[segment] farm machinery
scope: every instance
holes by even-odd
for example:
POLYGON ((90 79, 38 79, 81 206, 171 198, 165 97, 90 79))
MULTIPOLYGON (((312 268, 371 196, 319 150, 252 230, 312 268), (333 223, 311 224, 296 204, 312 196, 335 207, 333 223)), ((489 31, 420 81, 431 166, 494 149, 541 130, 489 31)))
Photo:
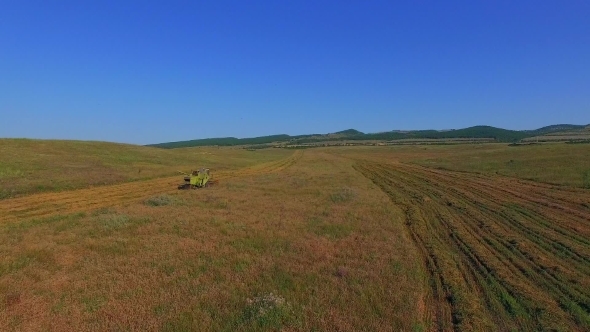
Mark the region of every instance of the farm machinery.
POLYGON ((178 171, 183 174, 185 183, 178 185, 178 189, 195 189, 200 188, 207 187, 212 184, 215 184, 210 179, 211 177, 209 169, 201 168, 201 169, 193 171, 190 174, 178 171))

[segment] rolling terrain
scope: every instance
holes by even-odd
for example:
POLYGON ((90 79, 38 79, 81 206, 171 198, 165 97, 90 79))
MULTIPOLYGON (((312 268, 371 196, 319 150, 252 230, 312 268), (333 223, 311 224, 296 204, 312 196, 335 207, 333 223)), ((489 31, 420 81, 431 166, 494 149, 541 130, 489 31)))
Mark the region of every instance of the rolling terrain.
POLYGON ((257 154, 250 151, 208 148, 195 148, 168 150, 125 144, 103 142, 14 139, 0 139, 0 199, 35 193, 61 191, 171 176, 180 171, 188 172, 204 165, 217 171, 226 171, 255 165, 260 163, 276 161, 291 154, 291 152, 275 150, 257 154))
MULTIPOLYGON (((0 279, 0 330, 48 330, 251 331, 284 330, 496 331, 529 330, 587 331, 590 327, 590 193, 585 181, 590 179, 590 155, 586 144, 551 144, 513 147, 506 144, 469 144, 460 146, 347 147, 298 150, 184 149, 171 150, 137 147, 154 155, 141 161, 158 170, 157 175, 96 186, 80 184, 75 190, 28 191, 24 182, 21 196, 0 200, 0 279), (217 163, 212 175, 220 183, 202 190, 177 191, 181 176, 168 176, 177 165, 217 163)), ((31 153, 10 160, 12 172, 36 155, 31 153)), ((123 164, 110 165, 113 170, 135 169, 123 164)), ((82 165, 90 164, 83 156, 75 160, 82 165)), ((104 169, 95 167, 88 170, 100 174, 104 169)))
MULTIPOLYGON (((84 212, 100 208, 125 204, 158 194, 175 192, 177 184, 182 182, 181 176, 174 176, 112 185, 54 193, 44 193, 5 200, 0 200, 0 222, 31 218, 38 218, 55 214, 66 214, 78 212, 84 212)), ((295 162, 301 156, 301 151, 297 151, 290 157, 274 162, 265 163, 243 169, 232 171, 220 171, 215 176, 215 180, 224 180, 234 177, 252 176, 258 174, 266 174, 279 171, 295 162)))
POLYGON ((193 140, 151 144, 149 146, 167 149, 201 146, 241 146, 260 147, 311 144, 324 144, 330 142, 392 142, 415 141, 425 142, 432 141, 445 142, 461 140, 482 140, 490 142, 517 142, 525 139, 539 136, 543 138, 549 137, 548 141, 552 141, 551 136, 555 133, 559 133, 560 140, 583 137, 578 135, 580 131, 587 133, 588 126, 580 125, 561 124, 548 126, 533 130, 510 130, 488 126, 475 126, 461 129, 439 130, 397 130, 375 133, 364 133, 354 129, 350 129, 330 134, 312 134, 291 136, 284 134, 239 139, 234 137, 198 139, 193 140), (570 132, 574 136, 567 136, 570 132))

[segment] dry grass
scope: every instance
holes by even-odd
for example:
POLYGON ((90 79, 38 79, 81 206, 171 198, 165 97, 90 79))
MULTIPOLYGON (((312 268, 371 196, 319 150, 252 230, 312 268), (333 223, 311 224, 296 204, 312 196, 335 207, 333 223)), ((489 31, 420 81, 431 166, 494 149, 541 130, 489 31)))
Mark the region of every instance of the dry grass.
POLYGON ((355 172, 350 162, 319 152, 299 153, 297 157, 285 160, 280 169, 262 165, 221 181, 219 185, 203 190, 167 193, 184 204, 155 206, 145 205, 144 200, 129 201, 126 205, 79 213, 0 223, 0 255, 6 258, 0 269, 0 330, 157 330, 171 331, 194 330, 205 331, 266 330, 419 330, 423 327, 426 275, 422 273, 419 256, 402 224, 403 215, 375 185, 355 172), (332 199, 335 194, 347 199, 332 199))
MULTIPOLYGON (((177 184, 183 180, 181 176, 168 177, 106 186, 60 192, 44 193, 10 199, 0 200, 0 221, 10 221, 35 217, 40 218, 58 213, 65 214, 83 211, 90 211, 98 208, 126 204, 165 193, 173 193, 177 191, 177 184)), ((276 161, 264 163, 237 170, 213 172, 212 177, 216 180, 224 180, 234 177, 249 176, 264 173, 278 172, 297 161, 301 154, 300 152, 290 152, 291 156, 276 161)))
POLYGON ((590 194, 581 181, 573 183, 579 188, 523 180, 537 164, 539 180, 567 185, 585 164, 584 146, 565 145, 514 147, 487 145, 343 148, 318 149, 290 152, 278 160, 274 150, 253 164, 239 162, 213 174, 220 184, 203 190, 176 191, 178 177, 157 179, 56 193, 44 193, 0 201, 0 290, 0 330, 50 330, 247 331, 280 330, 290 331, 329 330, 429 331, 544 330, 581 331, 589 329, 590 194), (497 161, 517 157, 521 165, 511 173, 497 161))
POLYGON ((248 151, 240 149, 194 148, 167 150, 150 147, 101 142, 12 139, 0 139, 0 199, 34 193, 60 191, 161 177, 174 175, 177 170, 186 171, 200 167, 208 167, 215 171, 227 171, 281 159, 287 157, 291 152, 277 149, 260 151, 248 151))

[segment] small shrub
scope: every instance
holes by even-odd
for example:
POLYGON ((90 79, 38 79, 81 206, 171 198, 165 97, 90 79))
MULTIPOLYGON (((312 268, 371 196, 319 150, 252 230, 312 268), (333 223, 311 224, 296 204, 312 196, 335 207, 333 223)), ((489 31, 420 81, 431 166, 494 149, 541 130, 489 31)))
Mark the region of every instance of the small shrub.
POLYGON ((199 204, 205 207, 213 207, 219 209, 224 209, 228 208, 229 204, 229 202, 227 198, 223 198, 209 195, 207 193, 199 202, 199 204))
POLYGON ((107 214, 115 213, 113 209, 107 207, 103 207, 95 210, 91 213, 91 216, 97 216, 107 214))
POLYGON ((355 198, 356 197, 356 193, 353 189, 349 188, 342 188, 341 190, 336 193, 334 193, 330 195, 330 199, 335 203, 341 203, 349 201, 355 198))
POLYGON ((106 302, 106 298, 99 296, 86 296, 81 299, 81 302, 84 306, 84 311, 88 313, 93 313, 100 309, 106 302))
POLYGON ((126 226, 130 221, 130 217, 124 214, 108 213, 110 214, 104 214, 97 216, 97 220, 100 225, 107 229, 117 229, 126 226))
POLYGON ((290 305, 285 300, 283 297, 272 293, 246 300, 246 307, 243 313, 243 322, 252 324, 259 328, 272 329, 278 330, 282 327, 290 322, 293 318, 293 312, 290 305))
POLYGON ((217 202, 216 201, 215 207, 219 209, 226 209, 228 206, 228 200, 226 199, 224 199, 217 202))
POLYGON ((152 197, 143 202, 147 205, 150 206, 160 206, 173 205, 177 205, 180 203, 179 199, 173 196, 165 194, 161 195, 160 195, 152 197))

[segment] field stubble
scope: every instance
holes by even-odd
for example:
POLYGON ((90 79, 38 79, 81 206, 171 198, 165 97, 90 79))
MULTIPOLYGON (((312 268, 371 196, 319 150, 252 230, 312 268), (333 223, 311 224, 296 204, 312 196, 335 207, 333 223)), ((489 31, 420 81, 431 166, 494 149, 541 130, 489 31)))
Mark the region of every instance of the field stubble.
POLYGON ((431 294, 428 302, 433 328, 446 331, 457 330, 473 331, 496 330, 533 330, 582 331, 590 329, 590 212, 590 194, 587 190, 549 185, 511 178, 432 169, 394 162, 384 163, 361 161, 355 166, 390 196, 393 202, 405 210, 407 227, 422 256, 430 276, 431 294))
MULTIPOLYGON (((67 209, 73 214, 17 219, 0 223, 0 254, 5 258, 0 267, 0 330, 159 330, 163 331, 362 330, 423 331, 426 275, 422 273, 419 256, 402 224, 403 214, 375 185, 355 172, 350 161, 318 151, 299 151, 289 159, 228 174, 218 186, 196 191, 159 190, 152 198, 141 189, 153 187, 133 182, 135 194, 112 199, 108 204, 119 202, 114 206, 92 209, 91 201, 102 201, 101 192, 88 192, 78 209, 67 209)), ((66 199, 75 199, 83 190, 66 199)))
MULTIPOLYGON (((125 204, 161 193, 171 193, 177 191, 177 186, 182 180, 182 176, 174 176, 112 185, 54 193, 43 193, 10 199, 0 200, 0 222, 15 221, 20 219, 39 218, 56 214, 66 214, 125 204)), ((301 151, 297 151, 292 156, 276 161, 261 164, 239 170, 221 171, 213 174, 214 179, 225 180, 234 177, 249 176, 279 171, 293 164, 301 155, 301 151)))
POLYGON ((0 199, 19 197, 36 193, 62 191, 117 184, 123 182, 137 181, 172 176, 177 170, 186 171, 205 166, 218 171, 231 171, 286 158, 292 152, 278 149, 262 151, 247 151, 243 149, 213 148, 187 148, 168 150, 150 147, 103 142, 44 140, 16 139, 0 139, 0 199))
POLYGON ((539 179, 583 187, 580 172, 586 169, 586 155, 580 155, 567 170, 556 173, 566 156, 578 155, 585 148, 577 146, 519 147, 518 154, 504 145, 460 147, 425 147, 316 149, 297 152, 286 158, 235 170, 226 169, 213 174, 221 185, 198 191, 176 191, 179 176, 64 192, 39 194, 0 201, 0 277, 0 328, 10 330, 319 330, 470 331, 548 330, 579 331, 590 330, 590 192, 586 189, 547 184, 498 175, 494 169, 524 178, 534 167, 539 179), (402 163, 398 160, 458 169, 454 171, 402 163))

